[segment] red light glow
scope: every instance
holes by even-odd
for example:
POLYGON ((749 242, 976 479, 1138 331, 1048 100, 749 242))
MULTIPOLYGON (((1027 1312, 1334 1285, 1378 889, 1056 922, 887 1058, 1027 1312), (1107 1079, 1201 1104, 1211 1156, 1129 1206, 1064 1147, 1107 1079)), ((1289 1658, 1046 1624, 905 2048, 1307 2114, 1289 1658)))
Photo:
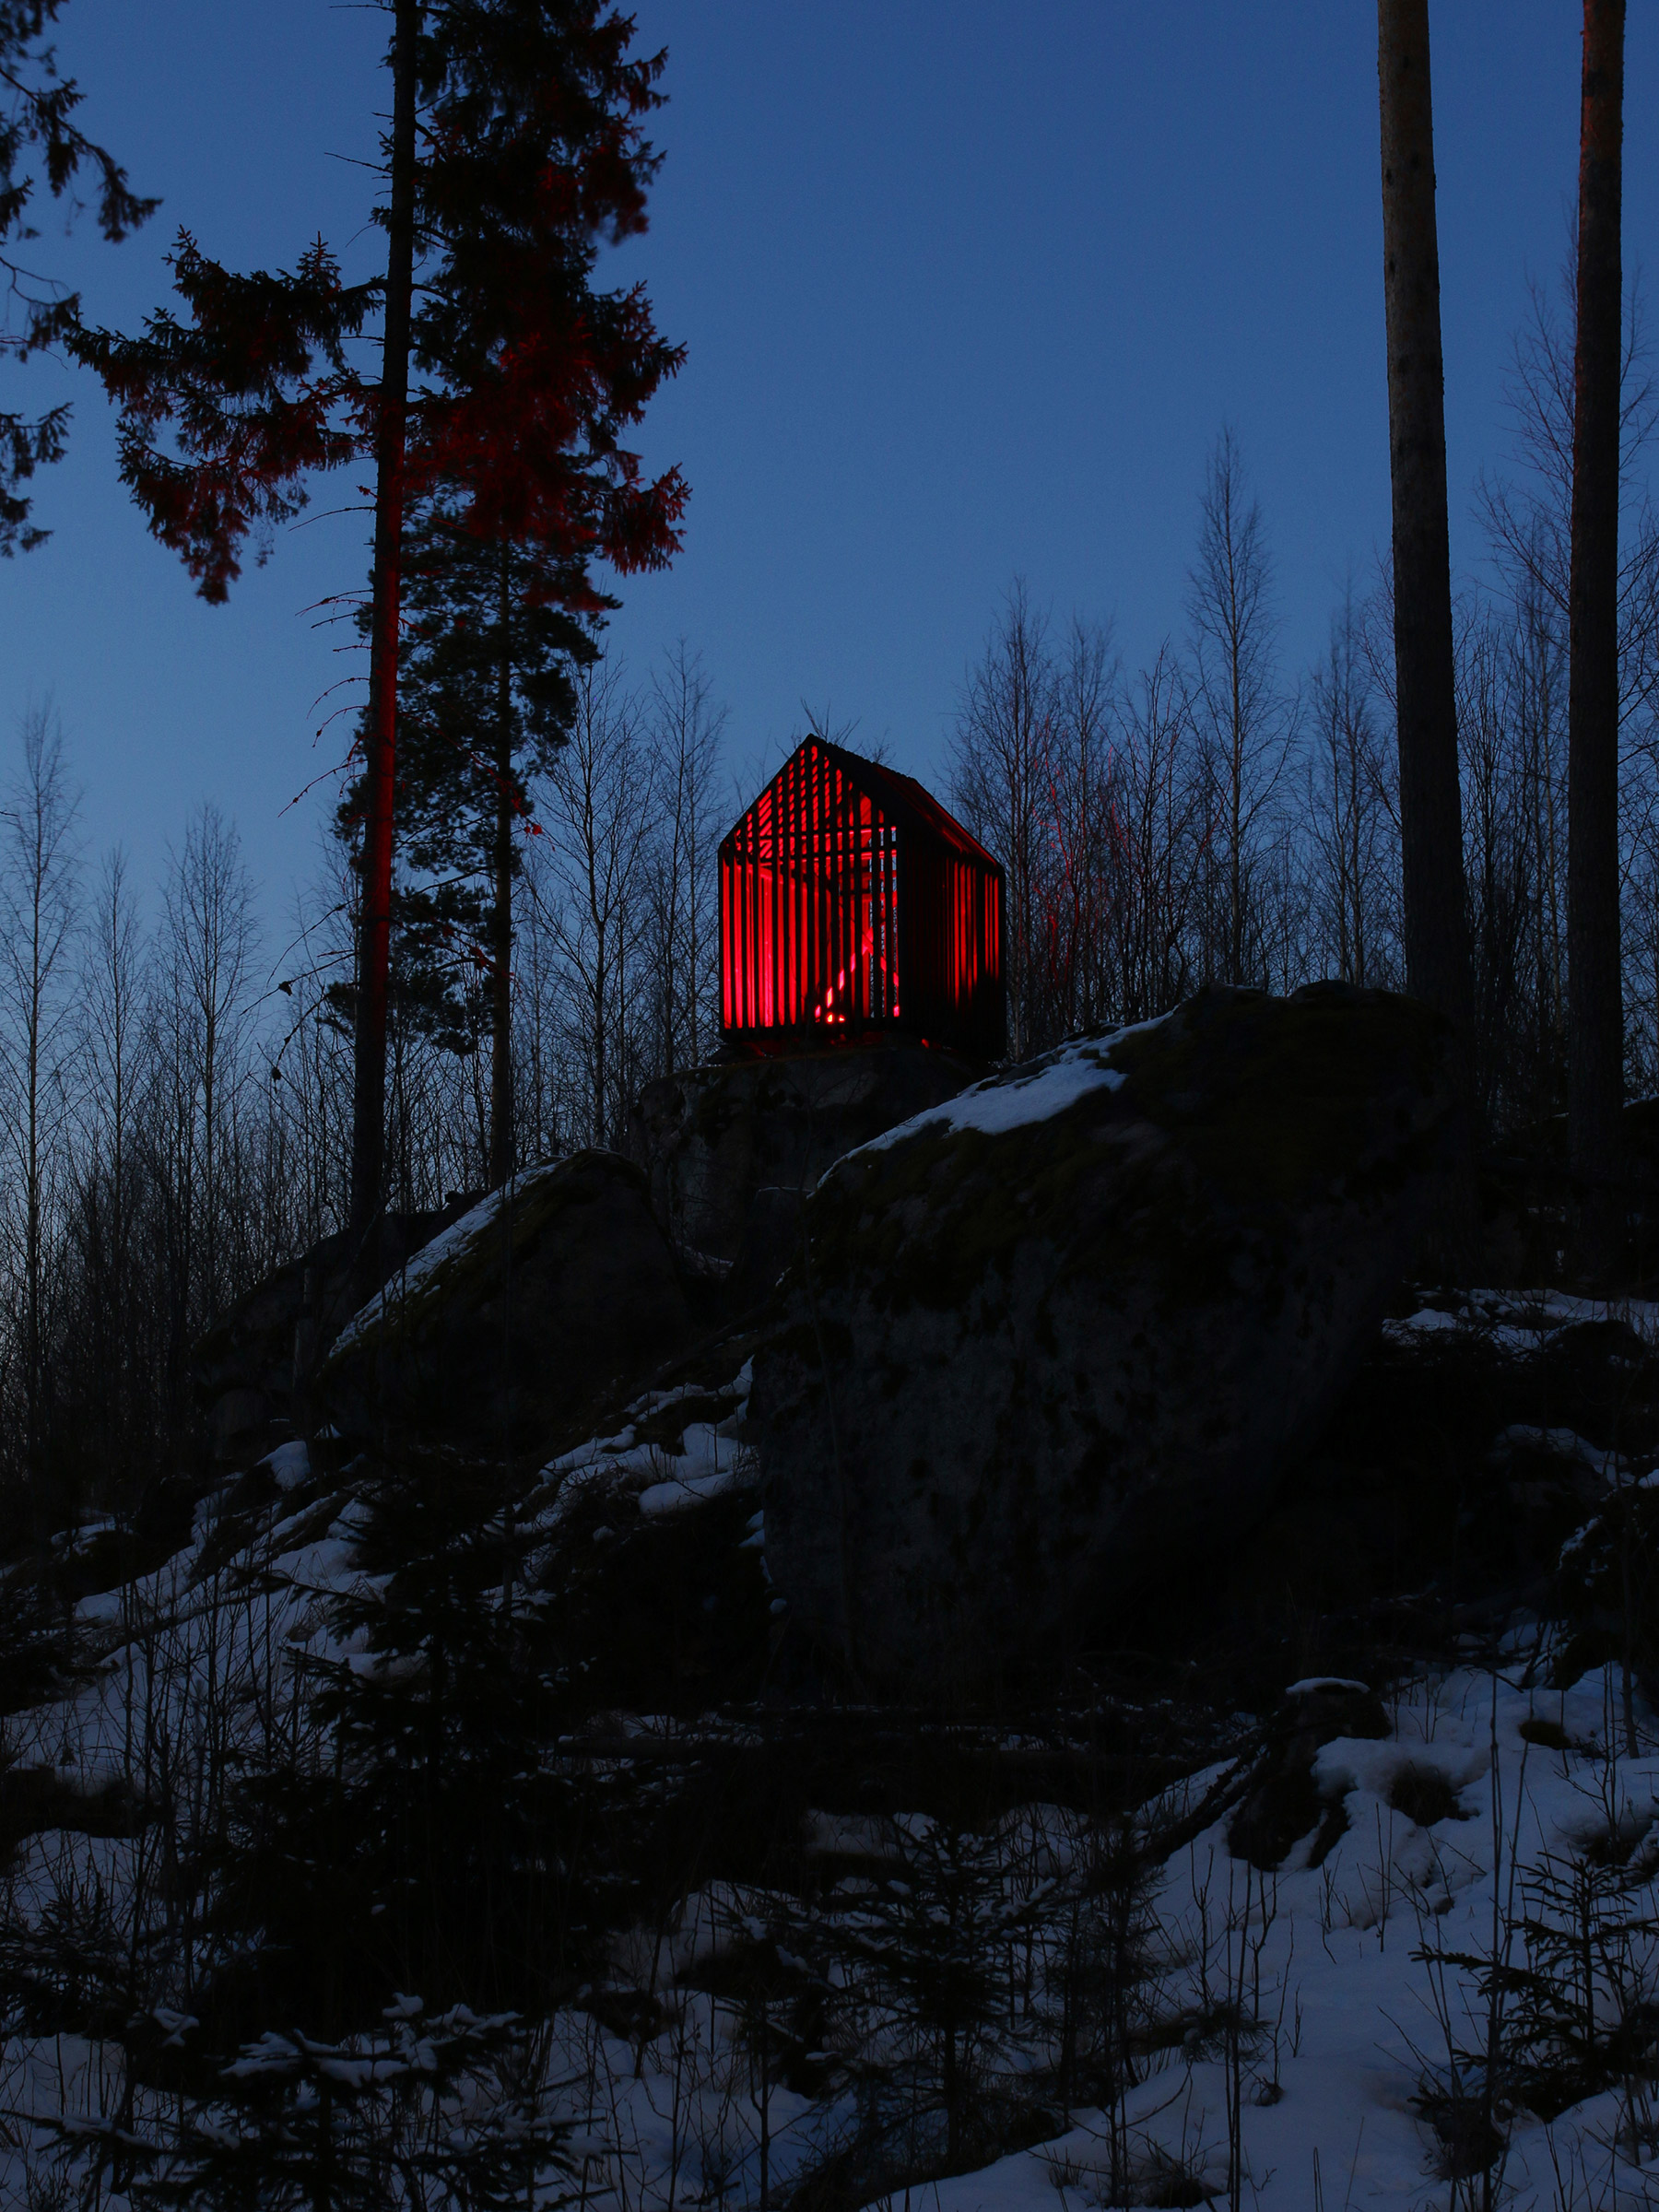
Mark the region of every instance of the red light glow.
POLYGON ((759 1040, 770 1032, 858 1036, 901 1023, 900 972, 911 978, 903 1003, 914 1002, 931 1038, 994 1057, 1003 1041, 1001 869, 912 780, 810 738, 794 754, 722 843, 719 859, 722 1030, 729 1037, 759 1040))

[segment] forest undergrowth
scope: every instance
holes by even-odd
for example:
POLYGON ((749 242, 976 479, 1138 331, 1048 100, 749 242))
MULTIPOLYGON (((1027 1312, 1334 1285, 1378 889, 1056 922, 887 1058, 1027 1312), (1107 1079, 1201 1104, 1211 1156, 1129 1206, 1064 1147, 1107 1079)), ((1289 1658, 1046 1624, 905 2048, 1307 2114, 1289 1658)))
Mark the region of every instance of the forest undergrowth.
POLYGON ((992 1699, 924 1711, 852 1698, 800 1643, 764 1574, 742 1341, 629 1407, 615 1430, 530 1470, 409 1450, 336 1465, 300 1444, 56 1537, 6 1569, 0 1828, 0 2121, 15 2201, 45 2206, 773 2206, 828 2212, 908 2192, 993 2187, 1072 2206, 1335 2197, 1350 2154, 1400 2201, 1612 2203, 1659 2149, 1659 1924, 1653 1912, 1659 1530, 1659 1375, 1651 1308, 1428 1295, 1389 1324, 1331 1431, 1246 1552, 1171 1583, 992 1699))

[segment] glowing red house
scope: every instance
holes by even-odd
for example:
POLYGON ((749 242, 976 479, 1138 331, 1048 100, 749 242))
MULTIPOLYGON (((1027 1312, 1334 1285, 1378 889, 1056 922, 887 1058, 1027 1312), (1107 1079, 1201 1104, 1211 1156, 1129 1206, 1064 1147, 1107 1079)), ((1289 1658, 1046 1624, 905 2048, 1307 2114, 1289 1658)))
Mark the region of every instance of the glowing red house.
POLYGON ((815 736, 804 742, 722 841, 718 853, 721 1028, 726 1041, 771 1052, 900 1032, 991 1060, 1004 1052, 1003 871, 999 864, 915 781, 815 736))

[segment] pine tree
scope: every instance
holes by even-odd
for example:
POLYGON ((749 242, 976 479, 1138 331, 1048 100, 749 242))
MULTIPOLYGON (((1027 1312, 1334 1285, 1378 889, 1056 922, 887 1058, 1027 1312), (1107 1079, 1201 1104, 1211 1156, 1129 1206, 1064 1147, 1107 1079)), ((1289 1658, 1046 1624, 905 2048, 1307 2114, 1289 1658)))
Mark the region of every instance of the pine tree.
POLYGON ((1579 1264, 1587 1275, 1605 1277, 1618 1264, 1619 1239, 1618 1172, 1623 1045, 1619 923, 1618 779, 1618 528, 1621 408, 1621 183, 1624 0, 1584 0, 1583 22, 1572 486, 1571 518, 1568 923, 1570 992, 1569 1132, 1572 1170, 1580 1181, 1579 1264))
MULTIPOLYGON (((469 1049, 480 1027, 489 1035, 491 1056, 489 1182, 503 1182, 517 1164, 512 1061, 512 899, 525 835, 536 831, 530 787, 565 735, 573 704, 569 668, 597 654, 591 629, 559 604, 560 579, 543 548, 478 536, 458 521, 453 502, 433 501, 410 532, 405 560, 406 621, 400 689, 402 726, 399 789, 404 859, 414 877, 399 885, 394 906, 401 969, 420 1000, 418 1019, 453 1049, 469 1049)), ((348 825, 356 794, 341 812, 348 825)))
POLYGON ((160 312, 136 339, 89 332, 76 342, 121 406, 121 471, 158 537, 182 555, 205 598, 222 601, 237 575, 249 531, 288 520, 305 504, 311 475, 372 453, 377 476, 368 714, 364 730, 352 1180, 352 1222, 365 1242, 383 1200, 385 1067, 405 507, 429 493, 453 503, 455 520, 485 543, 535 545, 564 568, 567 609, 596 613, 606 603, 585 578, 587 559, 598 555, 622 571, 662 564, 674 553, 686 489, 676 470, 651 484, 618 441, 681 357, 656 335, 642 289, 595 295, 587 281, 600 245, 643 229, 645 192, 660 159, 641 135, 665 57, 631 57, 632 20, 594 0, 394 0, 392 126, 383 142, 389 181, 387 277, 349 288, 321 241, 288 272, 240 276, 211 261, 182 232, 171 265, 189 321, 160 312), (377 307, 382 316, 380 378, 358 373, 345 349, 377 307), (430 381, 408 394, 409 362, 430 381))
MULTIPOLYGON (((1394 569, 1394 612, 1405 947, 1407 987, 1447 1017, 1455 1033, 1464 1098, 1471 1096, 1472 980, 1465 914, 1451 584, 1428 0, 1379 0, 1379 68, 1394 569)), ((1466 1160, 1454 1192, 1445 1242, 1446 1259, 1467 1265, 1477 1228, 1472 1167, 1466 1160)))
MULTIPOLYGON (((389 145, 388 262, 382 316, 381 381, 372 413, 375 457, 375 514, 371 599, 369 707, 364 728, 365 782, 358 947, 350 1224, 367 1255, 370 1233, 384 1204, 385 1103, 400 618, 399 601, 406 466, 409 354, 416 238, 416 44, 422 13, 418 0, 396 0, 391 60, 394 98, 389 145)), ((377 1265, 363 1268, 363 1288, 382 1277, 377 1265)))
MULTIPOLYGON (((60 77, 45 32, 61 11, 64 0, 0 0, 0 95, 7 102, 0 117, 0 267, 10 312, 0 330, 0 358, 20 362, 65 339, 79 323, 79 294, 65 291, 16 258, 18 247, 39 237, 31 205, 41 182, 53 198, 75 205, 76 186, 83 170, 92 174, 97 222, 105 240, 117 243, 147 218, 160 203, 135 195, 114 157, 83 135, 73 117, 83 97, 75 80, 60 77)), ((29 522, 31 500, 18 490, 39 466, 60 459, 65 446, 70 408, 63 402, 32 419, 18 411, 0 410, 0 555, 35 548, 49 533, 29 522)))
POLYGON ((626 20, 532 0, 471 0, 446 12, 444 76, 430 107, 433 139, 466 153, 433 162, 427 176, 429 208, 445 247, 428 281, 415 328, 418 359, 458 401, 430 421, 435 434, 422 465, 432 488, 409 568, 411 618, 405 665, 422 719, 409 730, 418 756, 405 765, 405 803, 415 807, 410 862, 449 880, 404 893, 405 914, 442 916, 448 936, 470 915, 477 964, 487 981, 491 1052, 490 1183, 506 1181, 515 1158, 511 1048, 512 883, 520 864, 515 827, 531 828, 528 784, 567 727, 573 704, 567 671, 595 657, 591 622, 616 603, 594 585, 589 560, 601 552, 622 570, 660 565, 673 548, 685 491, 675 473, 646 488, 619 437, 684 357, 656 335, 641 290, 597 293, 591 284, 602 236, 615 242, 644 227, 644 195, 661 158, 641 140, 631 119, 656 105, 661 58, 630 63, 626 20), (578 50, 571 45, 575 18, 587 18, 578 50))
POLYGON ((864 2043, 856 2053, 864 2081, 866 2128, 883 2136, 902 2164, 960 2171, 966 2159, 984 2159, 997 2143, 1009 2040, 1011 1949, 1041 1909, 1041 1892, 1020 1897, 1008 1881, 1003 1838, 950 1820, 906 1815, 888 1822, 884 1846, 898 1868, 824 1931, 837 1965, 832 1979, 854 1998, 843 2004, 847 2029, 864 2043))

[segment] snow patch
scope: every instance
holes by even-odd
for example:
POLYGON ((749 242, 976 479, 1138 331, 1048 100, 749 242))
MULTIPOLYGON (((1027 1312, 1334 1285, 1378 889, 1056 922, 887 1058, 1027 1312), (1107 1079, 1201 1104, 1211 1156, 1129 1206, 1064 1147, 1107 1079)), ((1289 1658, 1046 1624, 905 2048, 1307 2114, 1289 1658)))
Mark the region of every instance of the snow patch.
POLYGON ((1644 1300, 1599 1300, 1558 1291, 1479 1289, 1444 1294, 1440 1304, 1426 1305, 1407 1318, 1384 1321, 1384 1338, 1404 1345, 1454 1332, 1472 1333, 1509 1355, 1525 1357, 1549 1345, 1563 1329, 1587 1323, 1622 1323, 1645 1344, 1659 1347, 1659 1302, 1644 1300))
POLYGON ((926 1130, 948 1131, 970 1130, 995 1136, 1055 1117, 1095 1090, 1115 1091, 1128 1080, 1127 1073, 1112 1065, 1112 1054, 1127 1037, 1161 1028, 1170 1015, 1115 1029, 1110 1034, 1072 1041, 1034 1061, 976 1084, 939 1107, 928 1109, 842 1156, 848 1159, 888 1148, 926 1130))
POLYGON ((287 1492, 299 1488, 309 1480, 311 1472, 308 1447, 302 1440, 296 1440, 279 1444, 256 1465, 269 1469, 279 1490, 287 1492))
POLYGON ((353 1315, 334 1341, 331 1356, 352 1345, 378 1322, 383 1312, 411 1297, 451 1258, 495 1220, 503 1206, 531 1190, 543 1178, 558 1171, 546 1165, 524 1171, 485 1198, 417 1251, 379 1292, 353 1315))
POLYGON ((740 1465, 747 1457, 746 1447, 719 1434, 708 1424, 691 1424, 683 1434, 681 1452, 666 1479, 653 1484, 641 1492, 639 1502, 641 1513, 652 1518, 661 1518, 729 1492, 737 1487, 740 1465))
POLYGON ((635 1490, 641 1512, 651 1519, 670 1515, 746 1485, 754 1479, 754 1454, 740 1436, 754 1371, 752 1359, 728 1382, 716 1385, 691 1382, 648 1393, 626 1410, 634 1418, 617 1434, 593 1439, 558 1456, 541 1470, 541 1483, 558 1485, 554 1498, 537 1517, 537 1527, 549 1529, 564 1517, 595 1482, 620 1491, 635 1490), (732 1401, 733 1412, 716 1424, 694 1421, 684 1428, 677 1448, 661 1441, 637 1441, 640 1426, 677 1404, 712 1399, 732 1401))
POLYGON ((1494 1442, 1489 1456, 1495 1465, 1501 1465, 1520 1451, 1530 1451, 1567 1462, 1616 1485, 1630 1473, 1630 1463, 1615 1451, 1598 1449, 1570 1429, 1539 1427, 1517 1422, 1502 1430, 1494 1442))

